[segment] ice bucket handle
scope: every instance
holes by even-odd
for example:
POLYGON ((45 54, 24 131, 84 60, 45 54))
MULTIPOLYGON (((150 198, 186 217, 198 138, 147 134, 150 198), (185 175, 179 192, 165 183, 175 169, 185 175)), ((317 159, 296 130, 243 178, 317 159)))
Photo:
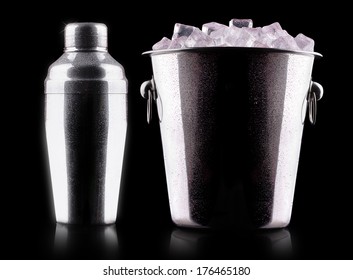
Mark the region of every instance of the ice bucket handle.
POLYGON ((310 84, 306 100, 307 100, 308 111, 309 119, 310 123, 314 125, 316 123, 317 111, 317 101, 321 99, 323 95, 324 91, 322 86, 318 83, 311 80, 310 84))
POLYGON ((140 88, 140 92, 143 98, 147 99, 147 123, 150 123, 152 119, 152 109, 153 101, 156 102, 157 108, 158 117, 160 122, 162 121, 163 111, 162 105, 162 101, 160 96, 158 96, 153 76, 152 76, 151 80, 146 81, 142 83, 140 88))
MULTIPOLYGON (((147 123, 150 123, 152 119, 152 109, 153 101, 156 102, 157 108, 158 117, 160 122, 162 121, 163 114, 162 101, 160 96, 158 96, 153 76, 152 76, 151 80, 146 81, 142 83, 140 88, 140 92, 143 98, 147 99, 147 123)), ((317 116, 317 103, 323 96, 324 91, 322 86, 318 82, 311 81, 309 86, 308 93, 306 99, 306 105, 308 109, 309 120, 311 124, 315 125, 317 116)), ((304 123, 305 115, 304 114, 303 121, 304 123)))

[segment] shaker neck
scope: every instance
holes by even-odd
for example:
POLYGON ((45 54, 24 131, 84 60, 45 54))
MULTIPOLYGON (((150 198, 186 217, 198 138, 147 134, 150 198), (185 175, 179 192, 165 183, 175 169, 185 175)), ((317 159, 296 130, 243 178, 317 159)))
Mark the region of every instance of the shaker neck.
POLYGON ((64 50, 65 54, 67 52, 108 52, 108 49, 103 47, 84 48, 70 47, 65 47, 64 50))

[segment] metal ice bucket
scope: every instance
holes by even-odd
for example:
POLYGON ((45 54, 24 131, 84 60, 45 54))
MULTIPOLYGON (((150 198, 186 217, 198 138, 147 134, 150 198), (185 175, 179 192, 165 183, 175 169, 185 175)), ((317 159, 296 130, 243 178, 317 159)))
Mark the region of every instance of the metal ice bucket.
POLYGON ((156 101, 159 117, 170 206, 172 218, 176 225, 188 227, 220 227, 227 226, 245 228, 279 228, 287 226, 290 221, 304 120, 308 110, 311 123, 315 123, 316 115, 316 101, 322 97, 323 89, 319 84, 311 81, 311 76, 314 59, 322 55, 317 53, 258 48, 212 47, 187 49, 152 51, 144 53, 152 58, 153 76, 151 81, 144 82, 141 87, 141 94, 148 99, 148 122, 152 116, 152 102, 156 101))

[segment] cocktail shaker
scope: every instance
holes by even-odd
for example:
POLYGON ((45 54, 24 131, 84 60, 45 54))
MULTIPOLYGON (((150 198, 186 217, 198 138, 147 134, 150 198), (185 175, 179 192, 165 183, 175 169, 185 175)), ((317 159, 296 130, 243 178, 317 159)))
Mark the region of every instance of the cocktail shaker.
POLYGON ((45 124, 52 186, 56 218, 57 222, 73 224, 110 224, 116 221, 121 176, 127 125, 127 81, 123 67, 107 52, 107 28, 103 23, 72 23, 67 25, 65 29, 65 47, 63 55, 50 66, 45 83, 45 124))

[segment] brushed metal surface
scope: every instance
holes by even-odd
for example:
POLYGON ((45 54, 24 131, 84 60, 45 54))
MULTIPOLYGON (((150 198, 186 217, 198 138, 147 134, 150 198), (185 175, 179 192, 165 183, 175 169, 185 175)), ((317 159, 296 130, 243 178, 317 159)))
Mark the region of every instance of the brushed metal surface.
MULTIPOLYGON (((114 223, 116 219, 127 124, 127 81, 125 77, 123 67, 110 56, 106 49, 90 51, 86 49, 81 51, 87 45, 91 48, 104 46, 101 39, 89 40, 92 31, 97 25, 93 23, 76 23, 67 25, 66 31, 71 37, 72 25, 75 31, 80 37, 66 42, 69 46, 61 57, 50 66, 45 83, 45 122, 51 178, 57 222, 75 224, 105 224, 114 223), (73 42, 79 44, 79 48, 72 50, 73 42)), ((99 24, 99 30, 103 32, 105 25, 99 24)))
POLYGON ((153 72, 157 94, 163 105, 163 116, 160 125, 171 213, 174 224, 187 227, 226 227, 279 228, 287 226, 290 221, 303 128, 302 115, 306 109, 308 91, 311 84, 311 75, 314 58, 320 54, 269 49, 243 48, 197 48, 190 49, 146 52, 152 59, 153 72))

